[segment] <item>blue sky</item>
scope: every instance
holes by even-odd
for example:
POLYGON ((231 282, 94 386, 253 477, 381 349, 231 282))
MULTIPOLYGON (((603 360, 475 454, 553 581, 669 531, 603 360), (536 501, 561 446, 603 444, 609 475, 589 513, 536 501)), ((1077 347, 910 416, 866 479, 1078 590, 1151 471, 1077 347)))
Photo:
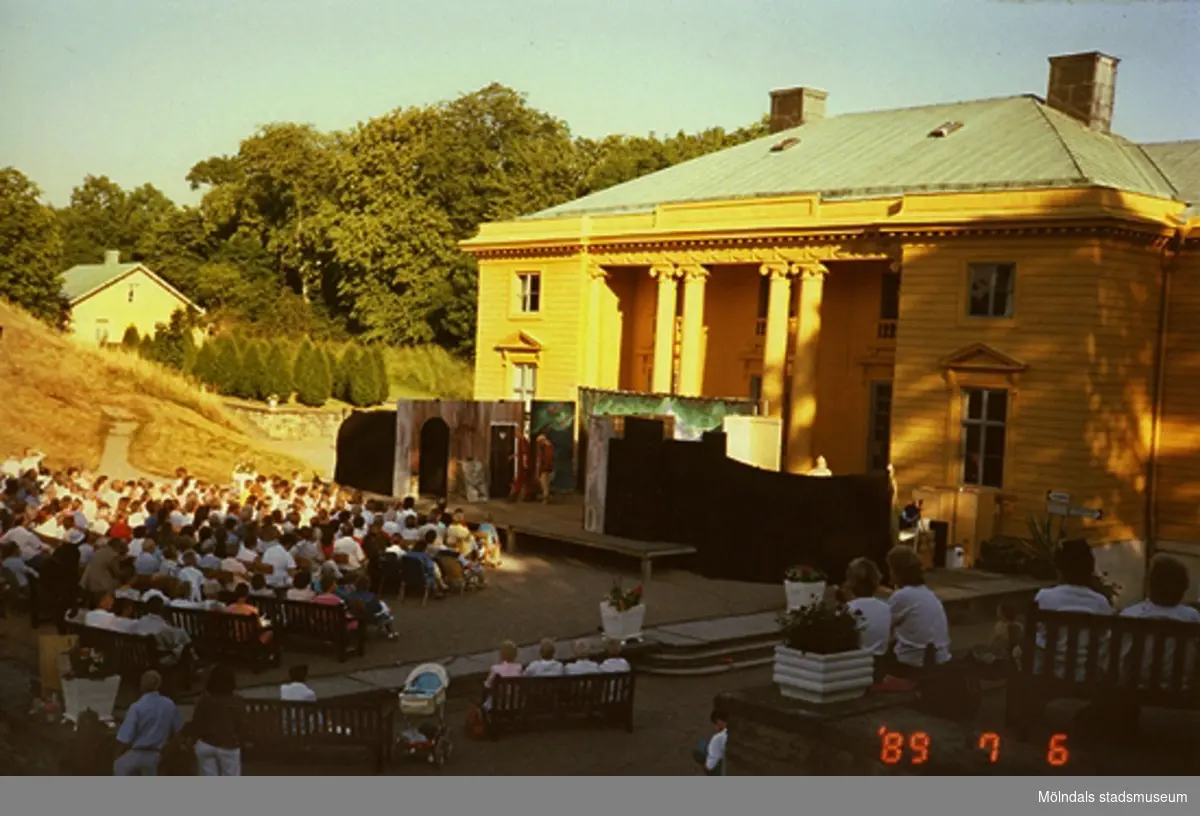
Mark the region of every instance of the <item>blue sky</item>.
POLYGON ((338 130, 398 107, 446 100, 496 80, 527 93, 532 104, 565 120, 576 134, 670 132, 749 123, 765 113, 770 88, 809 84, 829 91, 829 114, 1026 93, 1044 95, 1049 55, 1099 49, 1120 58, 1114 130, 1141 142, 1200 137, 1200 2, 1054 2, 986 0, 827 0, 430 0, 185 0, 0 0, 0 165, 14 165, 39 183, 51 203, 63 204, 86 173, 106 174, 127 188, 149 181, 180 202, 196 200, 183 178, 196 160, 236 150, 239 141, 269 121, 298 121, 338 130))

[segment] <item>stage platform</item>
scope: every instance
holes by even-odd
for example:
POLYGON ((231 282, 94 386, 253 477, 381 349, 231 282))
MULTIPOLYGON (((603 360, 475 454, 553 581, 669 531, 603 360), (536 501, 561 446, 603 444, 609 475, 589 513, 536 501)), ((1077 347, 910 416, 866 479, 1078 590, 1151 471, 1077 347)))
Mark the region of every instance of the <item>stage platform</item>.
POLYGON ((670 542, 642 541, 586 531, 583 526, 584 508, 582 497, 575 495, 563 495, 546 504, 535 502, 512 502, 505 500, 491 500, 483 503, 462 505, 469 522, 480 522, 490 515, 497 528, 504 532, 508 548, 514 552, 518 550, 521 538, 537 538, 605 551, 637 559, 640 564, 643 583, 648 583, 652 575, 652 564, 655 559, 694 555, 697 551, 695 547, 670 542))

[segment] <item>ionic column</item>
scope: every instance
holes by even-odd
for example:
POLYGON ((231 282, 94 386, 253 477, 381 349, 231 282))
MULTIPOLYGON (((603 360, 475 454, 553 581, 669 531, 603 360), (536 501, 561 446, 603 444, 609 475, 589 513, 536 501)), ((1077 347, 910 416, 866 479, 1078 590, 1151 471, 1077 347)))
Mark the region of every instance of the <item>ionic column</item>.
POLYGON ((813 467, 813 427, 816 414, 817 352, 821 326, 821 308, 823 289, 827 268, 818 263, 796 264, 800 288, 792 373, 789 436, 787 448, 787 470, 794 473, 805 473, 813 467))
POLYGON ((788 263, 764 263, 760 268, 760 273, 769 279, 769 294, 763 355, 762 398, 765 402, 768 416, 778 418, 783 414, 790 292, 791 284, 791 272, 788 263))
POLYGON ((683 299, 683 322, 679 384, 679 393, 686 396, 701 396, 703 387, 704 359, 704 311, 706 283, 709 273, 704 266, 683 267, 684 290, 683 299))
POLYGON ((674 265, 663 264, 651 267, 650 273, 658 282, 654 343, 654 353, 652 375, 652 388, 655 393, 673 393, 674 328, 677 300, 677 280, 680 272, 674 265))
POLYGON ((585 370, 585 383, 594 387, 605 387, 602 381, 602 354, 604 343, 602 302, 607 273, 604 268, 596 264, 589 264, 588 269, 588 319, 585 340, 586 365, 585 370))

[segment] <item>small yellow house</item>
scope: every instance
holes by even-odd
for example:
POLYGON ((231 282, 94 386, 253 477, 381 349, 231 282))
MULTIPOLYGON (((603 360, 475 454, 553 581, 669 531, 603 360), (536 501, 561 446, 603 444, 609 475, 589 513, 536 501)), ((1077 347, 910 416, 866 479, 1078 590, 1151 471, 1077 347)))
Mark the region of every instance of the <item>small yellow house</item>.
POLYGON ((462 246, 479 260, 476 399, 576 399, 578 386, 757 399, 765 413, 782 418, 786 469, 803 473, 822 455, 836 474, 894 468, 902 499, 922 497, 929 516, 951 522, 953 541, 969 549, 996 532, 1024 534, 1028 515, 1046 513, 1048 492, 1068 493, 1076 529, 1097 541, 1122 542, 1142 556, 1147 542, 1200 554, 1200 228, 1200 141, 1139 145, 1110 132, 1118 60, 1100 53, 1051 57, 1047 98, 1029 95, 826 117, 826 93, 802 87, 771 93, 771 136, 684 163, 515 221, 486 224, 462 246))
POLYGON ((158 324, 168 324, 176 311, 191 309, 204 312, 176 289, 141 263, 121 263, 118 251, 106 251, 103 264, 77 265, 63 273, 63 294, 69 305, 69 331, 82 342, 99 345, 120 342, 128 326, 135 326, 140 336, 153 335, 158 324))

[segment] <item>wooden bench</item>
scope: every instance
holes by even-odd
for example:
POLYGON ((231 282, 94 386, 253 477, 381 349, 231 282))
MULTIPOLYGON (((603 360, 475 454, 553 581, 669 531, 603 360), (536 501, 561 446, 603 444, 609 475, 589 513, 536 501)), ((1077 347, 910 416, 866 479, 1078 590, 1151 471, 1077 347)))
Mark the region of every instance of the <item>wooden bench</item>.
POLYGON ((227 661, 247 664, 256 673, 264 666, 278 666, 281 660, 280 635, 269 629, 263 629, 257 619, 252 616, 231 614, 223 611, 170 607, 165 607, 164 612, 167 622, 187 633, 198 656, 211 661, 227 661), (272 631, 272 637, 264 642, 260 636, 265 631, 272 631))
POLYGON ((491 707, 486 716, 489 735, 493 740, 502 732, 538 722, 579 720, 594 721, 623 726, 632 733, 635 678, 634 672, 622 672, 548 677, 496 677, 491 691, 491 707))
POLYGON ((1143 706, 1200 711, 1200 624, 1168 620, 1044 611, 1034 605, 1029 611, 1017 669, 1007 682, 1006 719, 1023 739, 1049 702, 1061 699, 1077 699, 1107 705, 1128 713, 1136 723, 1136 711, 1143 706), (1045 649, 1037 647, 1038 632, 1042 632, 1045 649))
POLYGON ((352 651, 359 656, 365 656, 368 625, 366 621, 358 620, 356 629, 350 630, 347 623, 357 620, 345 606, 335 606, 306 601, 292 601, 262 596, 252 596, 247 600, 257 607, 267 619, 271 621, 277 637, 289 639, 294 637, 309 638, 333 645, 339 662, 344 662, 352 651))
POLYGON ((97 649, 123 679, 136 682, 145 671, 154 669, 165 675, 178 675, 182 688, 187 689, 191 687, 191 674, 188 666, 161 666, 157 643, 154 635, 139 635, 96 627, 90 627, 74 621, 64 621, 63 626, 65 633, 79 636, 79 646, 97 649))
POLYGON ((381 772, 390 760, 395 739, 394 728, 396 696, 391 692, 359 698, 311 702, 243 699, 243 737, 250 751, 276 751, 307 746, 342 746, 367 748, 374 756, 376 772, 381 772))

